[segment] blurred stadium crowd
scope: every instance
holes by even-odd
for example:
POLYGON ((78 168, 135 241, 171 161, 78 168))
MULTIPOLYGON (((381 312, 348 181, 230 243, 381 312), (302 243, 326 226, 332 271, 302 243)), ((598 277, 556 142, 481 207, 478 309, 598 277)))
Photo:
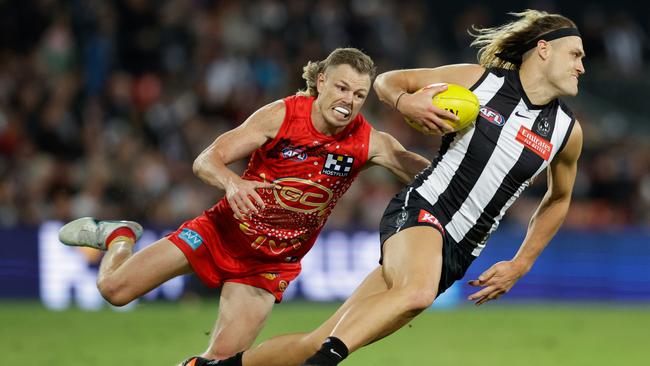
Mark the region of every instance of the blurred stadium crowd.
MULTIPOLYGON (((472 24, 487 26, 504 22, 506 11, 528 7, 560 12, 576 20, 584 36, 587 73, 581 81, 581 96, 568 101, 582 122, 586 140, 568 226, 581 229, 650 225, 650 138, 642 100, 635 104, 635 96, 649 89, 650 70, 645 66, 649 55, 647 35, 650 17, 632 10, 613 10, 604 5, 561 5, 547 0, 492 9, 469 1, 456 1, 454 10, 417 1, 349 0, 290 0, 220 1, 198 0, 66 0, 0 1, 0 226, 33 225, 49 219, 62 220, 89 215, 104 218, 131 218, 159 227, 173 226, 211 206, 223 193, 201 183, 191 172, 192 161, 217 135, 238 125, 256 108, 303 88, 302 67, 308 60, 320 60, 337 46, 361 47, 375 59, 380 71, 409 67, 426 67, 477 60, 465 30, 472 24), (622 102, 612 102, 611 92, 622 102)), ((356 226, 375 230, 384 207, 400 185, 380 169, 369 169, 347 193, 329 222, 329 228, 356 226)), ((438 139, 425 137, 404 126, 399 116, 381 104, 372 93, 363 112, 377 128, 394 134, 404 145, 432 159, 436 154, 438 139)), ((525 225, 546 187, 542 177, 511 210, 507 220, 525 225)))

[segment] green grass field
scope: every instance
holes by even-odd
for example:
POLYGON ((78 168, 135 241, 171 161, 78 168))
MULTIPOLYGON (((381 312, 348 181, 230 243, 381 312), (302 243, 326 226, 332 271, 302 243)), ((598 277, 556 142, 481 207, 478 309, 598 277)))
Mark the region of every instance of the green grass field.
MULTIPOLYGON (((624 308, 604 305, 508 306, 490 304, 482 308, 465 307, 455 310, 426 312, 396 334, 361 350, 349 357, 344 365, 418 365, 461 366, 544 365, 579 366, 614 365, 635 366, 648 365, 650 353, 650 310, 646 305, 624 308)), ((201 352, 205 348, 216 313, 216 305, 205 302, 193 304, 175 304, 143 303, 131 312, 102 311, 98 312, 83 312, 76 310, 51 312, 34 303, 0 303, 0 365, 91 365, 95 366, 136 365, 173 365, 188 355, 201 352)), ((307 330, 317 325, 334 311, 336 304, 289 303, 277 306, 260 339, 282 333, 307 330)))

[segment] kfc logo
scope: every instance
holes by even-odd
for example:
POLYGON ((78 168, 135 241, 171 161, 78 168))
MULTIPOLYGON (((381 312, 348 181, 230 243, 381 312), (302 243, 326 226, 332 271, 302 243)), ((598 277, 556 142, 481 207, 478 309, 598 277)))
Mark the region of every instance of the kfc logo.
POLYGON ((443 233, 444 233, 444 229, 437 218, 427 211, 422 209, 421 209, 419 213, 418 220, 419 223, 427 223, 432 225, 436 227, 443 233))

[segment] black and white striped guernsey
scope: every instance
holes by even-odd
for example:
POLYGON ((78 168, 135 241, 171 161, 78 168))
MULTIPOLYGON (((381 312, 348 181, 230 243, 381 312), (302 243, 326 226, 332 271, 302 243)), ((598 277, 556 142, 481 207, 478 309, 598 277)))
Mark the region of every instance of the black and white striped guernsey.
POLYGON ((418 175, 410 186, 433 206, 433 214, 445 229, 449 241, 475 256, 479 255, 491 233, 496 229, 505 212, 531 182, 534 177, 544 170, 556 155, 564 148, 575 122, 573 114, 565 104, 557 99, 544 106, 533 105, 524 92, 517 70, 489 69, 471 89, 479 99, 481 110, 474 126, 452 134, 445 135, 438 156, 428 168, 418 175))

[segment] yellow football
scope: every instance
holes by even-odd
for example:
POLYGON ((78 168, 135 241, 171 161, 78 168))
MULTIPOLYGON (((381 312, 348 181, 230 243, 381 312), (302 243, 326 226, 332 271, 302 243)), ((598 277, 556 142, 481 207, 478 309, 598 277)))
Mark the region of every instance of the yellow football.
MULTIPOLYGON (((480 106, 478 99, 470 90, 461 86, 454 84, 448 84, 448 89, 435 95, 432 99, 432 104, 439 108, 444 109, 453 113, 460 118, 458 121, 444 120, 456 131, 462 130, 474 123, 478 115, 480 106)), ((405 116, 405 121, 412 127, 425 134, 431 134, 433 133, 422 130, 420 126, 405 116)), ((418 90, 418 92, 429 89, 439 84, 433 84, 418 90)))

